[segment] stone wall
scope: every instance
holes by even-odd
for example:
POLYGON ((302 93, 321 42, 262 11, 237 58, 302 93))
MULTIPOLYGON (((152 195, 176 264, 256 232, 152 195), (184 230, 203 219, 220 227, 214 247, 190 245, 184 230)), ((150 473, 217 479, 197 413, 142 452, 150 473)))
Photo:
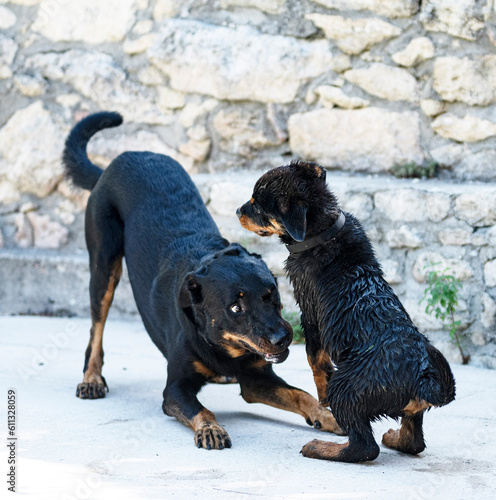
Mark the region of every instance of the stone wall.
MULTIPOLYGON (((477 363, 496 366, 496 148, 496 14, 493 0, 117 0, 0 0, 0 313, 87 313, 85 255, 82 217, 88 194, 76 191, 62 179, 61 150, 70 127, 89 112, 103 109, 121 111, 126 121, 122 127, 99 134, 90 143, 90 155, 103 166, 123 150, 151 150, 175 157, 193 176, 225 235, 263 252, 269 264, 281 276, 285 254, 275 241, 257 239, 240 229, 232 210, 249 196, 254 181, 262 171, 297 157, 316 160, 329 168, 329 181, 345 208, 359 215, 373 240, 388 277, 419 326, 454 356, 439 323, 424 314, 419 302, 425 288, 424 264, 432 260, 450 268, 464 283, 460 316, 468 347, 477 363), (436 163, 438 179, 426 181, 396 180, 390 174, 406 164, 414 171, 436 163)), ((130 290, 122 286, 121 313, 134 312, 130 290)), ((294 309, 287 282, 281 280, 287 308, 294 309)))

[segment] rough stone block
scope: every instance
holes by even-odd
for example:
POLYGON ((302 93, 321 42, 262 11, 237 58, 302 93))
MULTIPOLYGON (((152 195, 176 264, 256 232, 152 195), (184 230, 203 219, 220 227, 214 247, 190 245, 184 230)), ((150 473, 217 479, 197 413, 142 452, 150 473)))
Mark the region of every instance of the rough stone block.
POLYGON ((68 229, 57 222, 50 219, 49 215, 41 215, 30 211, 26 216, 30 223, 33 229, 34 239, 34 247, 43 248, 57 249, 66 244, 68 237, 68 229))
POLYGON ((327 38, 334 40, 339 48, 347 54, 356 55, 378 43, 400 35, 402 30, 392 24, 379 19, 369 18, 353 19, 340 16, 331 16, 316 13, 305 16, 315 24, 323 30, 327 38))
POLYGON ((488 287, 492 287, 496 286, 496 259, 495 259, 488 261, 484 266, 484 276, 486 284, 488 287))
POLYGON ((420 103, 421 108, 425 115, 430 117, 434 117, 442 113, 446 110, 446 103, 439 101, 431 99, 423 99, 420 103))
POLYGON ((390 259, 386 259, 381 261, 381 266, 384 272, 384 276, 386 280, 390 285, 394 285, 401 284, 403 280, 402 276, 398 272, 399 265, 398 261, 390 259))
POLYGON ((332 57, 328 41, 303 41, 283 36, 261 34, 257 31, 248 27, 230 28, 210 25, 195 21, 174 19, 165 23, 161 31, 156 44, 148 50, 148 56, 151 62, 169 76, 172 88, 182 91, 210 95, 218 99, 243 100, 284 103, 293 101, 300 86, 307 81, 324 73, 330 68, 332 57))
POLYGON ((339 0, 313 0, 314 2, 329 8, 334 9, 350 11, 359 11, 368 10, 390 18, 408 17, 416 13, 418 9, 418 0, 339 0))
POLYGON ((412 271, 415 280, 421 283, 426 281, 429 271, 434 270, 441 272, 445 271, 461 281, 465 281, 473 277, 474 272, 469 263, 463 260, 463 256, 457 259, 453 258, 447 258, 439 253, 430 251, 420 253, 413 266, 412 271))
POLYGON ((356 193, 358 194, 348 195, 344 197, 340 197, 341 201, 341 207, 346 211, 351 213, 361 221, 367 220, 371 216, 373 209, 373 203, 371 198, 369 195, 361 193, 356 193))
POLYGON ((219 147, 223 150, 233 154, 239 154, 243 156, 251 156, 252 151, 261 149, 279 144, 281 141, 277 136, 262 112, 251 112, 239 108, 221 109, 215 116, 213 120, 213 125, 220 138, 219 147))
POLYGON ((14 26, 17 21, 17 17, 11 10, 6 7, 2 6, 0 6, 0 29, 5 30, 10 28, 14 26))
POLYGON ((13 39, 6 36, 0 34, 0 79, 4 79, 12 77, 12 71, 10 67, 13 62, 18 50, 19 46, 13 39))
POLYGON ((390 66, 380 63, 373 63, 368 68, 358 69, 352 69, 345 72, 344 77, 350 82, 360 87, 371 94, 384 99, 395 101, 401 100, 414 102, 418 100, 418 87, 416 79, 407 71, 403 69, 390 66))
POLYGON ((62 168, 60 157, 67 131, 57 124, 52 116, 44 107, 42 101, 37 101, 22 109, 18 110, 0 130, 0 180, 7 180, 14 185, 17 190, 35 194, 41 197, 48 195, 55 187, 62 176, 62 168))
POLYGON ((279 13, 283 10, 286 0, 221 0, 221 7, 225 8, 228 7, 254 8, 274 15, 279 13))
POLYGON ((482 189, 472 191, 459 195, 456 199, 454 205, 455 214, 458 219, 463 220, 473 226, 478 227, 496 225, 496 189, 482 189))
POLYGON ((472 244, 472 240, 473 230, 468 224, 464 224, 460 226, 452 226, 443 224, 443 228, 439 231, 438 236, 439 240, 442 245, 449 246, 461 246, 468 245, 472 244))
POLYGON ((450 207, 450 199, 448 195, 440 193, 432 193, 411 189, 395 189, 397 190, 381 191, 376 193, 374 199, 376 208, 381 211, 390 219, 394 221, 405 221, 409 222, 418 221, 425 221, 429 220, 438 222, 447 217, 450 207))
POLYGON ((39 7, 37 16, 31 28, 54 42, 71 41, 79 41, 92 44, 121 41, 135 22, 136 0, 107 0, 103 2, 99 0, 92 0, 64 2, 54 2, 50 0, 42 0, 39 7))
POLYGON ((388 244, 391 248, 418 248, 422 246, 422 238, 406 225, 402 225, 397 229, 393 229, 387 232, 386 236, 386 240, 388 244))
POLYGON ((422 2, 421 19, 426 29, 431 31, 442 32, 469 40, 476 40, 484 27, 484 23, 488 20, 492 5, 492 0, 426 0, 422 2))
POLYGON ((496 124, 488 120, 484 120, 472 115, 466 115, 462 118, 459 118, 454 115, 449 113, 445 113, 434 120, 431 124, 433 130, 442 137, 455 140, 461 142, 476 142, 481 141, 496 135, 496 124))
POLYGON ((488 293, 484 293, 482 297, 482 302, 483 308, 481 314, 481 321, 482 325, 486 328, 491 328, 495 325, 496 321, 496 303, 488 293))
POLYGON ((475 55, 471 57, 458 58, 453 56, 437 58, 434 63, 433 76, 433 89, 445 100, 449 102, 459 101, 474 106, 486 106, 496 101, 496 55, 487 55, 483 56, 475 55))
POLYGON ((464 180, 475 180, 492 182, 496 181, 496 151, 492 149, 488 149, 475 153, 467 154, 461 158, 453 168, 457 178, 464 180))
POLYGON ((430 39, 426 37, 417 37, 410 41, 410 43, 402 50, 392 55, 392 59, 398 64, 402 66, 409 67, 414 66, 428 59, 434 58, 435 50, 434 45, 430 39))
POLYGON ((306 159, 313 159, 328 167, 338 167, 347 170, 377 172, 389 170, 394 164, 412 161, 422 163, 423 153, 420 147, 420 127, 418 114, 414 112, 392 112, 373 107, 355 110, 323 109, 294 114, 289 119, 290 146, 294 154, 306 159))
POLYGON ((180 11, 182 0, 157 0, 153 12, 153 16, 155 20, 161 22, 178 14, 180 11))
POLYGON ((355 109, 367 107, 369 106, 369 101, 358 97, 351 97, 347 95, 338 87, 325 85, 327 86, 320 86, 315 89, 315 94, 320 95, 320 102, 326 107, 332 107, 337 106, 346 109, 355 109))

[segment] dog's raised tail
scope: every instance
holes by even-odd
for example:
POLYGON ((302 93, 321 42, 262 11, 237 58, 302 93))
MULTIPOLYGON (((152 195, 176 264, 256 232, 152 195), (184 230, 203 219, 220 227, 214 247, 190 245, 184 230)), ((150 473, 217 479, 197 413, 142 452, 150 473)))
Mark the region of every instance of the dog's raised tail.
POLYGON ((118 126, 122 124, 123 120, 122 116, 118 113, 114 112, 99 112, 88 116, 75 125, 71 131, 66 141, 63 156, 63 161, 65 168, 65 175, 77 186, 88 190, 92 190, 103 172, 101 168, 91 162, 88 157, 86 148, 90 138, 99 131, 104 129, 118 126))

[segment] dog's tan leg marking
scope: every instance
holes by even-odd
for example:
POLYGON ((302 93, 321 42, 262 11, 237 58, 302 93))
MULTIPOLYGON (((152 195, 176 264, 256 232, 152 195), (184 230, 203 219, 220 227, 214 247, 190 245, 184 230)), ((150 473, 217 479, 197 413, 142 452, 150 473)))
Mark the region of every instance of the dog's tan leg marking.
POLYGON ((119 258, 115 263, 110 277, 108 286, 100 304, 100 313, 98 319, 93 318, 90 333, 90 339, 87 351, 89 358, 87 364, 87 368, 84 374, 83 382, 77 386, 77 396, 83 399, 95 399, 105 397, 106 382, 102 376, 103 359, 104 355, 103 348, 103 331, 110 307, 112 303, 116 287, 119 282, 122 272, 122 258, 119 258))
POLYGON ((258 390, 254 387, 242 387, 242 397, 249 403, 261 403, 281 409, 302 415, 309 424, 321 430, 331 432, 342 435, 343 433, 331 412, 325 408, 312 396, 304 391, 295 388, 277 387, 272 391, 265 388, 263 390, 258 390))
POLYGON ((318 398, 321 404, 328 407, 328 405, 326 392, 329 379, 328 371, 332 365, 328 353, 323 350, 317 351, 317 353, 313 362, 309 355, 307 356, 308 362, 312 370, 317 390, 318 398))
POLYGON ((231 442, 228 434, 217 422, 213 413, 206 409, 203 409, 190 420, 189 419, 186 423, 195 433, 194 441, 198 448, 202 447, 208 449, 216 449, 231 448, 231 442))

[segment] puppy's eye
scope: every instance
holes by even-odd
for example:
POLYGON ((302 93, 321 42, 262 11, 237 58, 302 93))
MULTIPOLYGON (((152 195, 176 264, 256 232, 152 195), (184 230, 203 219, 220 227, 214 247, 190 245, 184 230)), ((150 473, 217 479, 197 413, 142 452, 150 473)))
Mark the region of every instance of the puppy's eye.
POLYGON ((240 305, 235 303, 230 306, 229 309, 233 314, 240 314, 242 311, 242 309, 240 305))
POLYGON ((262 300, 267 303, 268 302, 270 302, 272 297, 271 295, 271 291, 269 291, 269 292, 262 296, 262 300))

